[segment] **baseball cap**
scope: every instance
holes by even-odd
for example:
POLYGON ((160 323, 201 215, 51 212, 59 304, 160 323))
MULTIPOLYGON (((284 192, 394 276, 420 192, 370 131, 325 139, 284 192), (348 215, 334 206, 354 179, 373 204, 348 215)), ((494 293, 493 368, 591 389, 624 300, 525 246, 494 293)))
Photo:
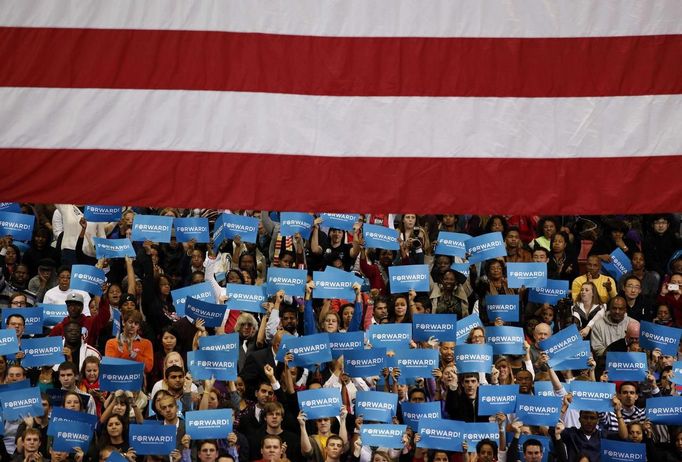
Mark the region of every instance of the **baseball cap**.
POLYGON ((126 302, 131 302, 136 303, 136 299, 135 295, 130 294, 126 294, 122 296, 120 300, 120 304, 122 304, 126 302))
POLYGON ((66 304, 73 303, 79 303, 83 305, 84 303, 84 299, 82 295, 78 293, 74 292, 71 292, 66 298, 66 304))

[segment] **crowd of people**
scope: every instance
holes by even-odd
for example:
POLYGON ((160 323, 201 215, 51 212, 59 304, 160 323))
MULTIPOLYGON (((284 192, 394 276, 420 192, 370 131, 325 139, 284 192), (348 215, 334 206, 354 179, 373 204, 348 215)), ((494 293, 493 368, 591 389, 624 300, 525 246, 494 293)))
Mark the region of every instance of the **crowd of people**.
MULTIPOLYGON (((178 242, 173 235, 169 243, 134 242, 136 258, 96 259, 93 238, 129 238, 136 215, 203 216, 215 223, 218 211, 126 208, 119 222, 95 223, 85 221, 82 206, 21 204, 22 212, 36 217, 32 241, 21 243, 8 236, 0 239, 0 305, 9 308, 65 304, 69 314, 54 326, 45 326, 43 335, 63 337, 63 363, 37 368, 22 367, 23 352, 0 358, 0 387, 25 380, 40 388, 44 414, 3 421, 2 461, 114 461, 113 452, 131 462, 145 460, 247 462, 251 461, 382 462, 599 461, 604 440, 644 444, 648 461, 682 461, 682 427, 651 422, 646 415, 647 398, 679 395, 672 368, 678 357, 647 350, 648 368, 644 382, 618 381, 610 412, 572 409, 571 383, 578 381, 609 382, 604 363, 608 351, 640 352, 640 321, 682 328, 682 242, 678 236, 679 216, 568 217, 423 215, 361 215, 353 232, 330 228, 316 214, 309 238, 281 235, 277 213, 264 211, 232 211, 260 219, 256 242, 244 242, 239 236, 216 243, 178 242), (385 368, 379 376, 351 377, 345 372, 343 357, 321 364, 297 367, 291 352, 278 361, 278 351, 285 337, 327 333, 368 331, 373 324, 412 323, 415 314, 453 314, 460 320, 476 313, 484 324, 469 331, 466 343, 484 343, 486 327, 508 325, 523 327, 525 355, 495 355, 492 369, 485 373, 459 373, 455 363, 456 343, 432 338, 425 342, 410 341, 410 348, 437 350, 440 364, 430 376, 401 380, 399 367, 385 368), (391 424, 402 424, 401 403, 438 402, 442 419, 466 422, 494 422, 500 437, 464 443, 458 451, 421 448, 419 428, 406 427, 400 449, 364 445, 360 433, 368 421, 355 411, 356 393, 373 390, 397 394, 398 409, 391 424), (263 285, 270 267, 306 269, 310 278, 300 299, 279 291, 268 298, 261 313, 226 310, 222 327, 208 328, 203 321, 178 315, 170 290, 206 282, 212 285, 217 303, 227 303, 224 287, 230 284, 263 285), (538 382, 550 383, 553 395, 563 398, 560 418, 552 426, 527 425, 514 414, 478 415, 480 387, 518 384, 519 394, 535 395, 538 382), (236 381, 196 380, 188 373, 187 354, 198 349, 200 337, 238 333, 240 345, 236 381), (549 279, 568 281, 571 293, 554 305, 529 302, 528 290, 509 287, 505 266, 511 262, 546 262, 549 279), (440 231, 477 235, 502 232, 507 255, 470 265, 467 259, 434 253, 440 231), (88 450, 56 451, 51 445, 50 416, 56 407, 96 416, 96 427, 88 450), (554 370, 540 343, 573 323, 592 351, 584 370, 554 370), (176 448, 169 454, 138 456, 128 439, 129 426, 152 420, 177 427, 176 448), (141 390, 104 392, 100 388, 101 360, 106 357, 144 362, 145 381, 141 390), (184 416, 188 411, 232 408, 233 431, 216 440, 192 440, 185 430, 184 416), (332 267, 357 274, 353 300, 315 299, 312 273, 332 267), (300 408, 297 393, 320 388, 337 388, 343 400, 337 416, 312 420, 300 408), (430 271, 429 292, 392 293, 388 270, 395 265, 428 264, 430 271), (107 278, 101 296, 69 288, 73 264, 93 265, 104 270, 107 278), (486 295, 518 295, 520 322, 506 323, 487 314, 486 295), (377 224, 398 230, 399 251, 365 247, 362 223, 377 224), (616 281, 603 268, 616 248, 628 255, 633 269, 616 281)), ((2 327, 15 329, 18 339, 26 338, 24 317, 15 310, 2 327)))

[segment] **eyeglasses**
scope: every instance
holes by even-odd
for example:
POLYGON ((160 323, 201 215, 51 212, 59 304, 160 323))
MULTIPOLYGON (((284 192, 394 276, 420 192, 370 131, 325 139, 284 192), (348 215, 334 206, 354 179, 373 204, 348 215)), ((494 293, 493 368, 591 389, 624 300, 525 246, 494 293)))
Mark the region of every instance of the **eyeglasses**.
POLYGON ((11 306, 16 306, 23 307, 27 306, 27 302, 25 301, 12 301, 11 304, 11 306))
POLYGON ((626 287, 624 288, 633 289, 641 289, 641 286, 637 285, 633 285, 629 284, 624 286, 626 287))

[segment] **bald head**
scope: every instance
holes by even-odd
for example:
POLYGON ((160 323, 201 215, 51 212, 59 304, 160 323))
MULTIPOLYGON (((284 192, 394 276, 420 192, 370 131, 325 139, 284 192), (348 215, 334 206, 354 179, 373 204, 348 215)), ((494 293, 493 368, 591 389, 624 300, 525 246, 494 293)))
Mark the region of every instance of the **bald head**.
POLYGON ((290 333, 284 330, 280 330, 273 336, 272 343, 272 347, 275 353, 279 350, 279 347, 281 343, 282 339, 285 335, 291 335, 290 333))
POLYGON ((630 320, 627 325, 625 333, 625 339, 627 344, 630 345, 635 342, 639 342, 640 332, 640 324, 637 320, 631 319, 630 320))

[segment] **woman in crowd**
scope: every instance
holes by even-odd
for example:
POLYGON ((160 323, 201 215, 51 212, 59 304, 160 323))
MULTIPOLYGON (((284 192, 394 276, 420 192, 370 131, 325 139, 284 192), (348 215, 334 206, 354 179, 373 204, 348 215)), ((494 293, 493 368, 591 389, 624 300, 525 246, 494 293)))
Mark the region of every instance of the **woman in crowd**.
POLYGON ((558 230, 557 223, 555 219, 551 217, 542 217, 538 223, 538 230, 537 228, 538 237, 532 241, 530 245, 531 249, 538 247, 542 247, 551 252, 551 241, 558 230))
POLYGON ((573 316, 580 320, 580 326, 581 334, 584 338, 588 336, 592 327, 596 321, 598 315, 601 317, 606 309, 605 305, 601 304, 596 288, 592 282, 586 282, 581 285, 580 291, 574 302, 572 309, 573 316))
POLYGON ((448 269, 443 272, 441 282, 433 286, 430 296, 432 308, 435 313, 447 313, 456 314, 459 320, 469 315, 469 297, 472 291, 468 280, 462 280, 462 275, 451 269, 448 269))
POLYGON ((568 248, 569 244, 569 236, 564 232, 558 232, 552 239, 550 243, 550 258, 547 266, 548 274, 548 278, 553 279, 567 280, 570 284, 574 278, 579 275, 579 270, 577 258, 569 252, 568 248))
POLYGON ((164 365, 166 357, 172 352, 178 352, 178 335, 173 326, 170 325, 163 328, 161 332, 161 349, 157 349, 154 356, 154 366, 151 374, 150 375, 153 382, 163 379, 164 365))
POLYGON ((412 318, 408 306, 414 304, 414 298, 416 294, 413 290, 408 295, 402 294, 397 294, 392 296, 388 309, 388 316, 389 322, 397 324, 402 323, 412 323, 412 318))

